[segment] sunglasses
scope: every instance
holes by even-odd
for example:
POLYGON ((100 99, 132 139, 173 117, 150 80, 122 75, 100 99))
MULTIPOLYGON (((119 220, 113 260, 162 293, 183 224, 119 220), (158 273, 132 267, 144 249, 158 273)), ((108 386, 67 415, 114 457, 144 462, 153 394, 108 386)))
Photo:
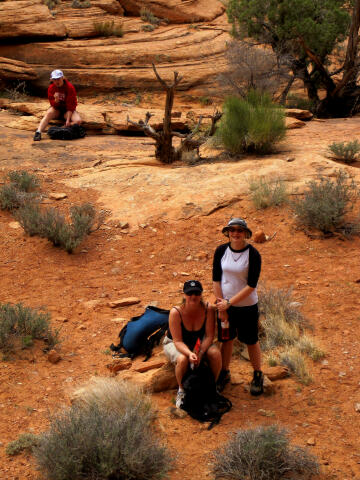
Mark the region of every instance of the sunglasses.
POLYGON ((231 227, 227 230, 232 233, 237 232, 241 232, 245 231, 243 228, 239 228, 231 227))
POLYGON ((185 294, 185 295, 190 296, 194 295, 197 296, 201 296, 201 292, 197 291, 191 291, 186 293, 185 294))

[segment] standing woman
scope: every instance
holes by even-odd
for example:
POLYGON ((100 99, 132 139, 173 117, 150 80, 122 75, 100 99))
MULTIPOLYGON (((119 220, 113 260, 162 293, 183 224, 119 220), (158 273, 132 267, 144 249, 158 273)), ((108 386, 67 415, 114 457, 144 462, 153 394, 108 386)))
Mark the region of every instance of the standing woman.
POLYGON ((180 408, 185 395, 182 384, 182 380, 190 364, 198 366, 204 357, 206 359, 216 382, 221 368, 221 357, 220 352, 213 344, 215 329, 214 309, 203 302, 202 297, 203 288, 200 282, 196 280, 191 280, 184 283, 183 290, 185 297, 181 307, 173 307, 170 312, 169 321, 169 331, 163 342, 165 354, 170 361, 175 364, 175 374, 179 387, 176 402, 176 407, 180 408), (198 341, 197 350, 195 347, 198 341))
POLYGON ((229 366, 232 354, 233 341, 237 335, 239 340, 247 345, 250 361, 254 370, 253 379, 250 386, 250 394, 259 396, 263 391, 263 374, 261 370, 261 352, 258 337, 258 320, 259 316, 258 305, 257 285, 261 268, 261 257, 258 251, 246 241, 253 235, 244 219, 233 217, 223 229, 222 232, 230 241, 217 247, 214 255, 213 268, 213 284, 219 316, 218 327, 218 338, 221 343, 222 367, 218 381, 218 388, 220 392, 230 380, 229 366))

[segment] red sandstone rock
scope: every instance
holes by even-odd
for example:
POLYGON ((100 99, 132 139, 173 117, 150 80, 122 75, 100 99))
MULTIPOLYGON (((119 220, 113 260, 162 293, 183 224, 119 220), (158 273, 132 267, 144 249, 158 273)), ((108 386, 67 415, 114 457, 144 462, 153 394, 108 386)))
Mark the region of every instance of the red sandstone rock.
POLYGON ((266 236, 264 232, 262 231, 256 231, 253 237, 253 241, 256 243, 265 243, 266 241, 266 236))
POLYGON ((273 367, 267 367, 263 368, 263 373, 272 381, 273 381, 285 378, 289 376, 289 372, 288 368, 281 366, 275 366, 273 367))
POLYGON ((118 359, 120 360, 116 360, 112 363, 105 366, 111 371, 111 372, 115 374, 116 373, 123 370, 127 370, 131 368, 132 364, 131 360, 127 359, 118 359))
POLYGON ((158 360, 156 361, 143 363, 138 366, 135 367, 135 371, 139 372, 140 373, 146 372, 150 370, 162 367, 166 362, 165 360, 158 360))
POLYGON ((37 79, 37 75, 34 69, 24 62, 16 60, 13 60, 8 58, 0 57, 0 78, 5 79, 31 80, 37 79))
POLYGON ((51 350, 48 354, 47 358, 49 362, 54 364, 58 363, 61 359, 62 358, 60 354, 54 350, 51 350))
POLYGON ((132 305, 139 303, 140 303, 141 300, 135 297, 127 297, 129 298, 125 298, 116 300, 109 302, 109 306, 112 308, 122 307, 132 305))

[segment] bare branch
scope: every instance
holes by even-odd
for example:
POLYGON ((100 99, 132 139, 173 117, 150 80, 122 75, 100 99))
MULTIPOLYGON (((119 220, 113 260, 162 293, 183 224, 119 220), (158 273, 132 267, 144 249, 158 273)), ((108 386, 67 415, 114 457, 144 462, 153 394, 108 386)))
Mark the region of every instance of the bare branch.
POLYGON ((149 125, 148 124, 149 119, 153 116, 150 112, 147 112, 145 119, 145 121, 140 120, 139 122, 135 122, 130 120, 129 116, 127 116, 127 123, 133 125, 144 132, 147 135, 153 138, 158 140, 161 136, 149 125))

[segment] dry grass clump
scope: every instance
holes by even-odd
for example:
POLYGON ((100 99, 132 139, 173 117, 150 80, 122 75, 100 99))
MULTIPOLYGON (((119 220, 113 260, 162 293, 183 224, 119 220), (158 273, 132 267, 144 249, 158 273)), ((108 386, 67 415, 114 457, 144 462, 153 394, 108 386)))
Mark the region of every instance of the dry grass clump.
POLYGON ((128 384, 122 385, 114 379, 93 379, 76 392, 76 399, 70 409, 64 410, 52 418, 49 431, 39 437, 39 444, 34 450, 39 469, 46 478, 60 480, 82 480, 86 478, 100 480, 159 480, 163 478, 171 466, 172 460, 170 453, 160 442, 151 424, 154 415, 149 400, 140 390, 128 384))
POLYGON ((102 408, 110 411, 114 411, 121 415, 129 408, 138 411, 139 415, 149 420, 149 424, 155 417, 155 413, 152 407, 150 396, 144 393, 142 389, 138 386, 129 382, 124 381, 120 381, 114 378, 102 377, 92 377, 90 380, 78 388, 73 392, 72 399, 73 403, 82 406, 89 406, 93 404, 97 404, 102 408))
POLYGON ((256 209, 262 209, 267 208, 273 206, 278 206, 286 203, 288 197, 284 180, 280 178, 268 179, 264 177, 253 177, 249 182, 250 197, 256 209))
POLYGON ((315 342, 304 330, 310 326, 308 322, 299 309, 300 304, 292 300, 292 294, 291 290, 284 290, 272 288, 268 289, 263 285, 260 290, 259 301, 259 308, 262 315, 261 321, 260 340, 261 348, 265 352, 269 365, 273 366, 280 363, 288 367, 301 382, 308 383, 311 381, 311 377, 307 369, 305 355, 312 359, 313 361, 317 361, 325 356, 325 353, 317 346, 315 342))
POLYGON ((319 348, 311 337, 307 335, 302 335, 296 343, 295 345, 298 350, 303 353, 304 353, 311 358, 315 362, 320 360, 324 358, 325 354, 325 352, 319 348))
POLYGON ((295 347, 287 348, 287 349, 279 354, 280 364, 286 366, 298 379, 302 383, 306 385, 312 382, 312 378, 308 371, 305 361, 304 354, 295 347))
POLYGON ((267 427, 262 426, 247 430, 239 430, 224 447, 214 452, 213 457, 213 471, 216 479, 247 480, 279 480, 287 478, 295 478, 299 480, 307 479, 314 475, 319 473, 319 465, 317 459, 306 450, 300 447, 290 445, 286 430, 274 425, 267 427))

